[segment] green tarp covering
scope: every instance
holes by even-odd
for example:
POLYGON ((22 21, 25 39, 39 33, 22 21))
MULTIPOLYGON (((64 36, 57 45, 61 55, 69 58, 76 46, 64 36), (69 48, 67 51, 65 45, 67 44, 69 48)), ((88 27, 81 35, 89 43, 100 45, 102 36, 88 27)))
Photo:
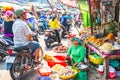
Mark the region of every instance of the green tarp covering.
POLYGON ((84 27, 90 26, 90 18, 89 11, 89 7, 86 1, 80 0, 78 0, 78 5, 80 10, 82 14, 82 20, 84 23, 84 27))

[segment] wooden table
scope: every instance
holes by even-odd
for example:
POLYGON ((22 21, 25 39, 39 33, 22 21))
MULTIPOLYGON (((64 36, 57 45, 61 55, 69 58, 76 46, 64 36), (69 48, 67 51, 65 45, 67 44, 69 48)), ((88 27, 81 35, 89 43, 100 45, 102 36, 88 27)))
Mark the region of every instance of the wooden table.
MULTIPOLYGON (((97 48, 90 44, 89 43, 86 45, 88 47, 88 56, 91 54, 91 51, 93 51, 95 52, 99 55, 104 59, 104 80, 106 80, 109 79, 109 60, 112 60, 112 59, 120 59, 120 53, 117 53, 116 55, 106 55, 101 53, 97 48)), ((120 79, 120 77, 116 77, 120 79)), ((88 60, 90 60, 88 59, 88 60)), ((89 57, 88 57, 89 58, 89 57)))

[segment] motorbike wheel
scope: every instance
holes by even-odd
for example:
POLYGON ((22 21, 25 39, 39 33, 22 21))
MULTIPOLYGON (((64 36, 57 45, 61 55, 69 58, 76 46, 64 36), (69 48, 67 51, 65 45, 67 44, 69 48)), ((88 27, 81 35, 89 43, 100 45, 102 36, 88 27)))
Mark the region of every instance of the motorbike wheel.
POLYGON ((51 46, 50 38, 47 38, 49 39, 45 40, 45 44, 47 48, 50 48, 51 46))
POLYGON ((10 70, 10 74, 13 80, 16 80, 23 76, 27 71, 25 70, 23 65, 26 64, 27 64, 28 60, 25 59, 27 59, 26 56, 23 60, 24 63, 20 63, 22 62, 22 56, 17 56, 15 59, 15 60, 10 70))

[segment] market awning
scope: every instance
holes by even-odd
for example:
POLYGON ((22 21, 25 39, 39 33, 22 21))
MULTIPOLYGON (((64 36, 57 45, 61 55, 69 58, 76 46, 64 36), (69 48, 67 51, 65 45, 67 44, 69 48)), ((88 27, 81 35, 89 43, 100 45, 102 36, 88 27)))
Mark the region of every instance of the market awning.
POLYGON ((77 8, 77 6, 78 0, 59 0, 61 3, 69 7, 76 8, 77 8))

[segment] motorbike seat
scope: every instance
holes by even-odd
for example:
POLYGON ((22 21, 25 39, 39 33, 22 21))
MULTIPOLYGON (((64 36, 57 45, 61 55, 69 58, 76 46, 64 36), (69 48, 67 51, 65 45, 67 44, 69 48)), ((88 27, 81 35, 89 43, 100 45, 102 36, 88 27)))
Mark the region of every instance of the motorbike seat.
POLYGON ((6 49, 8 49, 18 52, 22 52, 27 53, 29 50, 30 49, 25 46, 13 47, 15 46, 10 46, 6 49))
POLYGON ((30 49, 25 46, 22 46, 18 47, 14 47, 14 51, 19 52, 25 52, 25 53, 29 51, 29 50, 30 49))

